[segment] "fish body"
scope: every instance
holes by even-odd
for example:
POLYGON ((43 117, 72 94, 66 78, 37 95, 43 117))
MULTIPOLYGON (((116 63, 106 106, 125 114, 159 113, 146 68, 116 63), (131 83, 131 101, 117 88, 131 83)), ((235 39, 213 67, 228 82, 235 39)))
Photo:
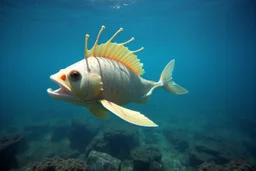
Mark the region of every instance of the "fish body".
POLYGON ((57 90, 47 89, 48 93, 52 98, 63 100, 76 105, 88 108, 92 114, 99 118, 106 119, 109 117, 108 112, 109 111, 130 123, 142 126, 158 126, 155 123, 139 112, 122 107, 123 106, 129 103, 146 103, 149 99, 154 89, 159 88, 163 88, 168 91, 177 94, 186 94, 187 90, 175 83, 172 79, 172 73, 174 66, 174 60, 170 61, 164 69, 158 82, 147 80, 141 77, 144 72, 142 65, 135 54, 144 48, 135 51, 131 51, 126 47, 124 45, 134 40, 133 38, 126 42, 122 43, 111 43, 112 39, 120 32, 124 29, 120 29, 105 43, 98 45, 98 41, 101 34, 105 27, 102 26, 94 45, 89 51, 87 47, 89 35, 86 35, 85 52, 85 58, 78 62, 77 62, 49 77, 61 87, 57 90))
POLYGON ((119 105, 124 105, 129 103, 138 101, 138 100, 154 86, 154 83, 146 80, 141 77, 133 72, 131 70, 121 63, 111 59, 100 57, 93 57, 88 59, 88 63, 87 67, 89 68, 90 72, 100 75, 103 83, 103 89, 102 93, 98 96, 97 100, 100 99, 106 99, 115 103, 119 105))

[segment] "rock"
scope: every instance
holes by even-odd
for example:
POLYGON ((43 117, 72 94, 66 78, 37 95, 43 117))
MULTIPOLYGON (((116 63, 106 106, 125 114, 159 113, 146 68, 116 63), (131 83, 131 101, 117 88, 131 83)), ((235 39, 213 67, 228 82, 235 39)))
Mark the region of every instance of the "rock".
POLYGON ((134 148, 139 145, 139 141, 137 137, 137 128, 136 130, 132 129, 120 128, 108 128, 101 132, 91 141, 90 145, 86 148, 86 153, 88 153, 92 150, 107 153, 114 157, 118 158, 122 160, 127 159, 131 159, 130 152, 134 148))
POLYGON ((206 155, 195 154, 192 150, 189 154, 188 152, 188 165, 193 166, 191 167, 195 167, 197 166, 203 162, 205 162, 202 160, 209 160, 210 156, 209 156, 205 154, 206 155))
POLYGON ((121 162, 120 160, 113 157, 105 153, 103 153, 95 151, 91 151, 88 156, 87 160, 88 170, 91 171, 118 171, 120 170, 120 166, 121 162))
POLYGON ((70 129, 69 133, 68 138, 70 142, 70 148, 78 150, 82 152, 84 152, 86 148, 86 147, 90 142, 96 134, 98 128, 96 127, 91 123, 83 121, 72 121, 71 129, 70 129))
POLYGON ((160 150, 157 146, 153 145, 147 145, 145 146, 138 147, 133 150, 132 150, 131 154, 134 164, 134 171, 146 171, 150 169, 150 168, 153 169, 158 165, 152 162, 157 162, 159 167, 157 168, 162 169, 162 154, 160 150))
POLYGON ((164 171, 164 168, 163 164, 159 163, 160 162, 153 161, 152 163, 151 161, 148 171, 164 171))
POLYGON ((46 159, 40 162, 35 163, 32 167, 27 170, 30 171, 63 171, 67 170, 78 171, 87 171, 87 167, 86 163, 80 160, 76 159, 70 159, 52 158, 48 158, 50 159, 46 159))
POLYGON ((0 165, 1 171, 8 171, 13 168, 18 168, 18 163, 15 155, 26 150, 28 147, 27 143, 23 135, 21 134, 14 134, 12 135, 8 135, 1 138, 0 139, 0 165))
POLYGON ((196 141, 194 147, 189 151, 188 156, 189 164, 194 167, 204 162, 214 162, 218 164, 223 164, 229 161, 232 157, 229 152, 227 147, 223 144, 219 142, 213 141, 196 141))
POLYGON ((133 161, 128 160, 124 160, 121 164, 121 171, 133 171, 133 161))
POLYGON ((180 152, 185 152, 189 147, 188 138, 187 133, 183 130, 171 130, 166 128, 163 132, 167 140, 173 145, 174 145, 175 149, 179 151, 180 152))
POLYGON ((146 128, 142 128, 140 132, 140 141, 146 144, 157 144, 161 143, 162 130, 158 129, 153 129, 153 130, 149 128, 145 127, 146 128))
MULTIPOLYGON (((86 147, 85 154, 85 156, 88 157, 89 153, 93 150, 101 152, 103 152, 106 150, 101 150, 103 151, 99 150, 103 148, 101 148, 102 145, 100 144, 104 143, 104 132, 100 131, 96 136, 94 136, 90 143, 90 145, 89 143, 86 147)), ((103 145, 104 147, 104 144, 103 145)))
POLYGON ((234 134, 230 134, 230 137, 225 135, 229 135, 229 133, 225 131, 221 132, 217 131, 211 132, 211 133, 203 131, 200 131, 194 135, 194 140, 190 147, 191 152, 190 153, 191 157, 189 158, 194 158, 193 161, 196 158, 202 162, 213 162, 219 165, 222 165, 233 159, 238 158, 250 158, 250 156, 253 156, 253 151, 251 151, 249 146, 248 146, 247 142, 252 142, 252 146, 256 146, 254 142, 250 140, 245 140, 244 137, 238 134, 235 136, 231 136, 234 134))

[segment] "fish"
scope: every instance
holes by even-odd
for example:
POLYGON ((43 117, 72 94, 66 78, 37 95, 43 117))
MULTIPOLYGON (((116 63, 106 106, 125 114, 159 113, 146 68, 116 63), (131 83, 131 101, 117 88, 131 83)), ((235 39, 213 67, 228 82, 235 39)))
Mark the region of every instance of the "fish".
POLYGON ((142 76, 145 72, 142 64, 135 53, 145 50, 142 46, 139 50, 130 50, 126 45, 135 40, 134 37, 125 42, 121 43, 113 42, 113 40, 119 33, 123 31, 122 27, 117 31, 113 35, 109 40, 104 43, 98 43, 103 30, 105 29, 104 24, 98 33, 97 37, 93 46, 89 50, 88 47, 89 34, 86 34, 85 38, 84 57, 83 59, 65 68, 50 76, 50 80, 59 85, 59 89, 54 90, 48 87, 47 91, 48 95, 54 99, 65 101, 74 105, 86 108, 96 117, 102 119, 109 119, 111 113, 128 122, 135 125, 145 127, 158 127, 158 125, 143 114, 137 111, 126 108, 125 105, 131 103, 144 104, 150 100, 150 97, 154 90, 161 88, 171 93, 179 95, 188 93, 187 90, 173 81, 173 75, 172 75, 175 63, 175 59, 173 59, 166 65, 161 74, 159 81, 153 81, 142 78, 142 76))

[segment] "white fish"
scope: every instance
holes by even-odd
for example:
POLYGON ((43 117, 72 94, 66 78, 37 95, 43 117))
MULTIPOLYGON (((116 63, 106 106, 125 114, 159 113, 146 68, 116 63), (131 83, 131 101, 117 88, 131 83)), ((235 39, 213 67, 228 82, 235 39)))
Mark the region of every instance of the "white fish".
POLYGON ((61 70, 57 73, 50 76, 50 79, 58 84, 61 87, 57 90, 47 89, 48 94, 53 98, 66 101, 70 103, 88 108, 92 114, 99 118, 106 119, 109 117, 108 111, 110 111, 114 114, 130 123, 141 126, 152 127, 159 126, 142 114, 138 112, 122 107, 124 105, 133 102, 142 104, 148 101, 153 91, 157 88, 162 88, 169 92, 176 94, 186 94, 188 91, 174 82, 172 78, 172 72, 174 68, 174 60, 171 60, 164 69, 158 82, 150 81, 143 78, 141 76, 144 72, 143 65, 134 53, 143 50, 143 47, 133 52, 123 45, 125 45, 134 40, 134 37, 123 43, 113 43, 112 41, 117 34, 123 30, 121 27, 106 43, 98 45, 98 41, 102 32, 105 28, 103 25, 93 46, 90 50, 87 47, 89 35, 87 33, 85 40, 85 54, 84 59, 61 70))

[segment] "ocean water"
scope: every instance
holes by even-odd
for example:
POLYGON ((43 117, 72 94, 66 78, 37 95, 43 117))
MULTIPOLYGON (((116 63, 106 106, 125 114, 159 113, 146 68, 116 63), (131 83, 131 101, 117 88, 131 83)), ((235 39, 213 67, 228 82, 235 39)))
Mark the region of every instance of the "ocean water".
MULTIPOLYGON (((256 165, 256 137, 255 89, 256 27, 256 0, 100 0, 0 0, 0 70, 1 74, 0 95, 0 135, 7 135, 18 132, 26 137, 29 148, 24 152, 18 154, 17 159, 19 163, 18 168, 22 168, 36 161, 42 160, 54 153, 57 157, 64 151, 70 152, 70 139, 66 136, 63 141, 52 143, 51 138, 54 127, 60 123, 70 124, 74 119, 92 123, 101 131, 111 127, 123 129, 127 127, 137 129, 139 133, 137 137, 141 144, 151 144, 158 145, 163 155, 162 159, 166 170, 175 170, 173 161, 177 161, 183 166, 179 169, 197 169, 196 164, 202 163, 206 161, 214 161, 219 165, 238 158, 242 158, 252 165, 256 165), (84 55, 84 40, 85 34, 90 34, 89 47, 92 46, 102 25, 106 27, 101 36, 100 43, 106 41, 121 27, 125 30, 117 36, 114 41, 123 42, 135 36, 135 41, 128 44, 129 49, 135 50, 144 46, 145 50, 136 54, 143 64, 146 72, 142 77, 157 82, 163 69, 170 60, 175 59, 175 67, 173 75, 174 81, 187 89, 189 93, 185 95, 175 95, 162 90, 154 91, 149 102, 145 104, 128 104, 128 108, 139 111, 147 116, 158 124, 159 128, 143 128, 131 125, 111 115, 111 120, 100 120, 91 115, 88 110, 68 103, 50 98, 47 93, 46 89, 59 87, 49 79, 50 75, 82 59, 84 55), (190 153, 195 150, 200 151, 196 154, 199 162, 193 165, 190 153), (36 139, 31 138, 30 132, 38 129, 42 136, 36 139), (199 147, 210 147, 206 150, 198 150, 199 147), (181 146, 178 142, 185 142, 187 147, 181 146), (197 154, 201 152, 207 155, 197 154)), ((84 153, 80 151, 76 157, 85 160, 84 153)), ((80 136, 88 136, 82 130, 80 136)))

